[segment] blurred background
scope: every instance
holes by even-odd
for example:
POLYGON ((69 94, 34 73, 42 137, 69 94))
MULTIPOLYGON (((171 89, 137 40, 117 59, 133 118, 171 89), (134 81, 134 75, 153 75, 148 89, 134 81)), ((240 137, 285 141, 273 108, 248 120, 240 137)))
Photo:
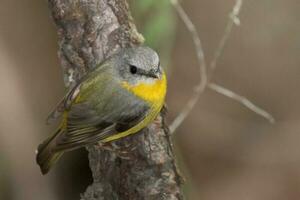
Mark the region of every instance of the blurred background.
MULTIPOLYGON (((300 84, 300 23, 299 2, 295 0, 263 0, 257 1, 245 0, 240 16, 241 26, 235 28, 219 61, 213 81, 226 87, 248 98, 271 113, 276 119, 276 123, 272 124, 230 99, 208 90, 202 95, 196 107, 173 137, 176 143, 178 161, 187 180, 185 191, 190 200, 266 200, 299 199, 300 195, 300 107, 298 106, 300 95, 298 88, 300 84)), ((81 150, 65 155, 49 175, 42 176, 35 162, 35 150, 38 144, 51 133, 55 126, 45 126, 45 119, 48 113, 64 94, 64 89, 62 73, 57 56, 57 42, 56 29, 51 20, 46 1, 34 1, 2 0, 0 8, 0 173, 0 199, 24 200, 79 199, 79 194, 85 191, 86 186, 92 182, 85 150, 81 150)), ((192 88, 198 81, 198 68, 192 41, 184 25, 176 15, 167 1, 132 1, 131 6, 139 28, 144 33, 148 44, 159 51, 169 75, 169 88, 167 101, 169 109, 169 123, 176 117, 192 93, 192 88)), ((202 40, 207 60, 210 61, 220 39, 235 1, 203 0, 183 0, 183 6, 195 24, 202 40)))

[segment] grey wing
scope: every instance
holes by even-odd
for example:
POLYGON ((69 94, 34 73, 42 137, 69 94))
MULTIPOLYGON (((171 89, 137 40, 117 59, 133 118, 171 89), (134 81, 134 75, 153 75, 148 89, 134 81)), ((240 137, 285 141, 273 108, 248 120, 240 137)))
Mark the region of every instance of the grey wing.
POLYGON ((65 110, 69 110, 74 100, 80 92, 80 89, 82 85, 84 85, 85 82, 92 81, 97 77, 101 79, 102 78, 104 77, 102 72, 107 69, 108 64, 106 63, 103 64, 97 67, 86 75, 76 84, 70 89, 64 97, 58 104, 55 108, 48 116, 46 120, 47 124, 49 124, 56 120, 63 114, 65 110))
POLYGON ((125 91, 119 91, 118 94, 112 95, 108 98, 104 100, 107 101, 101 105, 99 109, 96 104, 82 103, 73 105, 68 113, 67 131, 58 137, 56 150, 70 150, 95 143, 117 133, 125 131, 132 127, 144 119, 148 112, 149 106, 142 101, 125 91))
POLYGON ((49 124, 50 124, 56 120, 62 115, 64 111, 69 109, 73 101, 76 97, 80 91, 80 89, 81 83, 80 83, 76 85, 70 90, 69 90, 62 100, 58 103, 54 110, 49 114, 46 120, 46 123, 49 124))

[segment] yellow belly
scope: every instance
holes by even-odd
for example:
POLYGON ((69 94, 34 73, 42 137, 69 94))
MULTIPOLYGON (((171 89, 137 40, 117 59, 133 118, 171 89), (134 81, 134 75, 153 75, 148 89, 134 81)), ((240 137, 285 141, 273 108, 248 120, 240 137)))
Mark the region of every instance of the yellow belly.
POLYGON ((101 141, 104 142, 108 142, 122 138, 135 133, 139 131, 145 127, 149 124, 156 118, 160 111, 164 103, 165 96, 166 94, 167 82, 165 74, 163 74, 162 79, 160 79, 151 84, 148 84, 144 83, 134 86, 132 86, 127 83, 123 83, 122 86, 126 89, 130 91, 138 97, 142 99, 147 102, 150 106, 150 108, 146 117, 139 123, 126 131, 117 134, 109 137, 101 141))
POLYGON ((156 80, 154 83, 141 83, 137 85, 131 85, 126 82, 123 82, 122 85, 123 87, 134 94, 138 97, 151 104, 159 102, 164 101, 164 100, 166 93, 167 82, 165 74, 163 74, 161 79, 156 80))

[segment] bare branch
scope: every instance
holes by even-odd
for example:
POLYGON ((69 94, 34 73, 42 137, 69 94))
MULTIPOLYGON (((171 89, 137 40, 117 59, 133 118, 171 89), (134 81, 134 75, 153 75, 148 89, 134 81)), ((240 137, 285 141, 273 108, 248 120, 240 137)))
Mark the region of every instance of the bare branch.
POLYGON ((207 76, 207 70, 204 52, 203 50, 201 41, 196 29, 194 25, 182 7, 179 3, 178 0, 170 0, 170 1, 175 8, 178 14, 184 23, 190 33, 191 33, 197 57, 199 64, 200 80, 198 84, 197 84, 195 88, 194 93, 186 105, 169 127, 171 133, 174 133, 178 127, 179 127, 189 114, 199 100, 201 93, 203 93, 206 87, 208 79, 207 76))
MULTIPOLYGON (((210 77, 212 77, 213 73, 216 68, 217 64, 217 62, 224 51, 227 42, 231 34, 234 25, 239 26, 241 23, 239 17, 240 12, 243 4, 243 0, 236 0, 236 2, 230 14, 229 15, 229 19, 226 26, 224 33, 214 54, 214 56, 210 64, 210 77)), ((258 115, 262 116, 266 119, 271 123, 275 123, 275 120, 273 116, 261 108, 257 106, 245 97, 239 95, 230 90, 219 85, 213 83, 209 83, 208 87, 212 90, 233 100, 236 101, 249 109, 258 115)))
POLYGON ((190 113, 198 101, 201 95, 201 92, 197 92, 197 90, 190 98, 189 100, 184 107, 177 117, 174 120, 169 127, 170 132, 173 134, 176 130, 183 122, 190 113))
POLYGON ((271 123, 275 123, 275 120, 273 116, 268 113, 268 112, 257 106, 245 97, 235 93, 219 85, 214 83, 210 83, 208 86, 210 89, 231 99, 232 99, 240 103, 247 108, 258 115, 261 116, 266 119, 271 123))
POLYGON ((248 108, 252 111, 268 120, 273 124, 276 120, 268 113, 254 104, 246 98, 236 94, 233 92, 223 87, 214 84, 210 84, 209 81, 213 74, 213 72, 216 68, 217 62, 224 50, 226 44, 229 38, 232 31, 234 25, 240 25, 240 21, 238 17, 240 13, 243 4, 243 0, 237 0, 232 10, 229 15, 229 20, 226 26, 224 33, 214 54, 214 56, 209 66, 211 71, 210 76, 208 77, 206 64, 204 50, 203 50, 200 38, 194 25, 187 14, 177 0, 170 0, 171 4, 173 5, 182 21, 183 21, 188 30, 192 36, 197 57, 199 65, 200 77, 199 84, 195 85, 194 93, 189 100, 177 117, 174 120, 169 127, 171 133, 174 133, 176 130, 183 122, 190 113, 195 106, 199 99, 201 95, 205 90, 208 84, 210 89, 236 101, 248 108))
POLYGON ((211 77, 212 75, 212 74, 216 67, 217 62, 222 54, 224 50, 226 44, 229 38, 232 31, 234 25, 240 26, 240 21, 238 17, 239 14, 243 3, 243 0, 236 0, 236 3, 233 8, 232 11, 229 15, 229 19, 226 26, 224 33, 214 54, 214 56, 210 64, 210 70, 211 68, 210 75, 211 77))
POLYGON ((197 87, 200 92, 204 90, 206 86, 207 82, 207 70, 205 58, 201 40, 200 39, 199 35, 194 25, 182 7, 178 2, 178 0, 171 0, 171 2, 176 9, 176 10, 186 26, 189 32, 191 33, 194 44, 195 49, 197 57, 199 63, 200 81, 197 87))

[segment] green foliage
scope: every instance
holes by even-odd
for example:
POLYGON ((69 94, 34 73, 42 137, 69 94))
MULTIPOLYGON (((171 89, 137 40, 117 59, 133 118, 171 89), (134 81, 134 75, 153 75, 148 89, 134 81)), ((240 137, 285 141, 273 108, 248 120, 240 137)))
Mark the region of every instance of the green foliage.
POLYGON ((12 193, 13 195, 12 189, 11 176, 9 168, 9 162, 3 153, 2 155, 1 153, 0 158, 0 199, 12 199, 12 193))
POLYGON ((163 66, 166 67, 169 60, 174 41, 176 30, 176 20, 172 6, 168 0, 159 0, 161 1, 153 0, 132 0, 131 3, 133 14, 139 30, 144 36, 146 40, 145 43, 159 52, 162 62, 163 66))

